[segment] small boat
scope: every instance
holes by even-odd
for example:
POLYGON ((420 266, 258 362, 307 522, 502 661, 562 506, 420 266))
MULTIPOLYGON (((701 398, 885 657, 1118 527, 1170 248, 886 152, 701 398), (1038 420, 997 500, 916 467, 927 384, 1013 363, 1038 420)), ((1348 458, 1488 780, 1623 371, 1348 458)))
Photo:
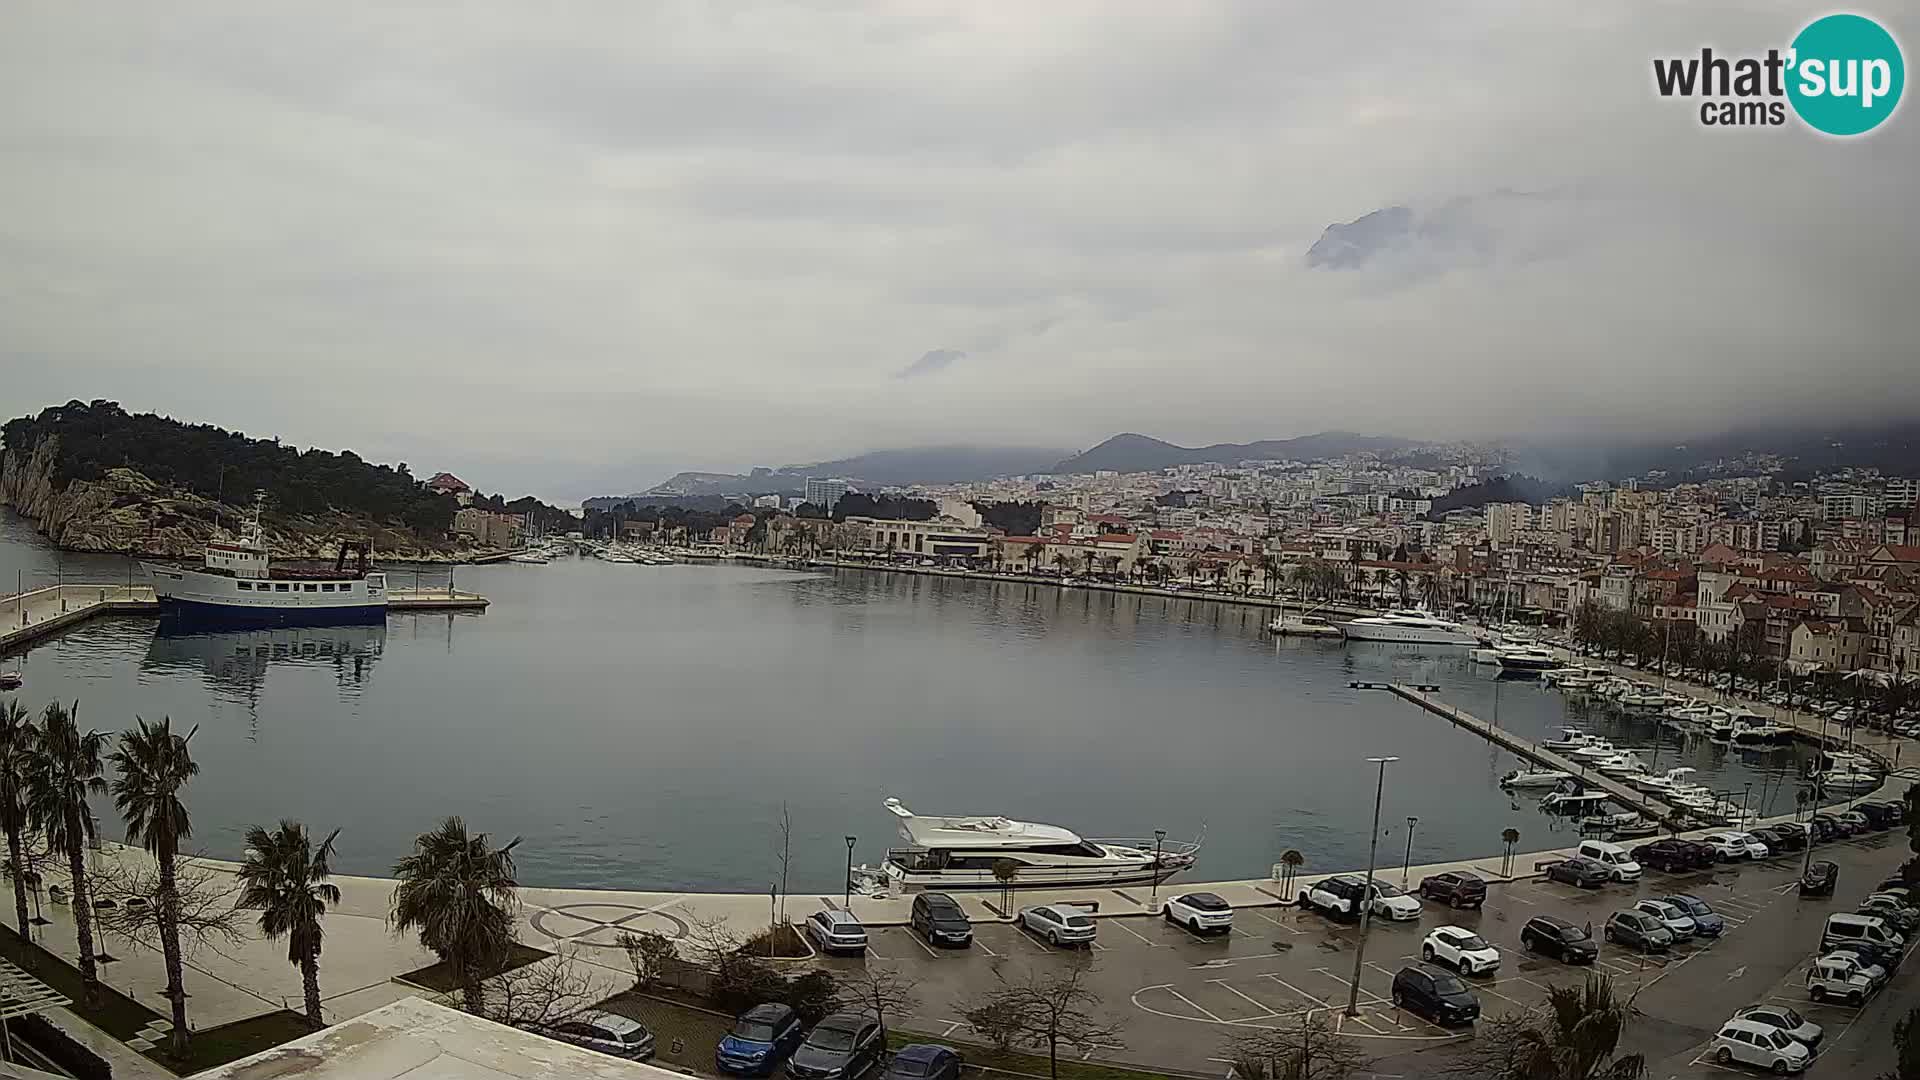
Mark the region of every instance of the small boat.
POLYGON ((509 555, 506 561, 514 563, 544 565, 549 563, 549 559, 542 551, 530 550, 524 550, 509 555))
POLYGON ((1585 814, 1597 809, 1611 797, 1604 793, 1585 793, 1555 792, 1547 795, 1540 802, 1539 807, 1544 812, 1566 815, 1585 814))
POLYGON ((1554 788, 1564 781, 1571 779, 1573 774, 1558 770, 1538 769, 1516 769, 1503 776, 1499 781, 1500 787, 1515 789, 1544 788, 1554 788))
POLYGON ((1270 621, 1267 628, 1269 632, 1277 636, 1333 638, 1339 638, 1344 636, 1340 628, 1328 621, 1314 616, 1282 613, 1270 621))
POLYGON ((22 686, 24 681, 22 675, 17 671, 0 672, 0 690, 14 690, 22 686))
POLYGON ((1732 740, 1738 745, 1749 747, 1760 747, 1777 748, 1791 743, 1794 737, 1794 729, 1766 721, 1742 725, 1736 724, 1732 733, 1732 740))
POLYGON ((1618 813, 1589 816, 1582 819, 1580 825, 1583 832, 1599 833, 1618 838, 1635 838, 1653 835, 1659 831, 1659 823, 1649 820, 1637 812, 1627 811, 1618 813))
POLYGON ((1577 758, 1585 759, 1590 763, 1614 757, 1618 752, 1611 743, 1603 739, 1596 739, 1588 744, 1568 751, 1568 755, 1577 758))
POLYGON ((1540 745, 1546 749, 1565 752, 1593 745, 1599 738, 1577 728, 1562 727, 1562 738, 1543 741, 1540 745))
POLYGON ((1670 702, 1667 694, 1651 688, 1637 687, 1620 694, 1617 699, 1620 705, 1626 708, 1655 710, 1662 709, 1670 702))
POLYGON ((1816 775, 1815 780, 1819 787, 1829 792, 1848 792, 1853 793, 1869 791, 1879 787, 1883 780, 1876 774, 1847 767, 1833 769, 1816 775))

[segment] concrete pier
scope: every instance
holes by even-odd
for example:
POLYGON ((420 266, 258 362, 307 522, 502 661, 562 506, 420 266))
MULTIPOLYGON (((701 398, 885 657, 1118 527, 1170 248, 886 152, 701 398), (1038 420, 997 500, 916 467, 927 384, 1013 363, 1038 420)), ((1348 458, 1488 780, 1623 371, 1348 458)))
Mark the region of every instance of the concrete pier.
POLYGON ((422 588, 418 589, 389 589, 388 594, 388 608, 392 611, 416 611, 427 610, 450 611, 484 611, 491 602, 480 594, 447 589, 422 588))
POLYGON ((1404 684, 1390 684, 1388 688, 1398 696, 1447 719, 1514 753, 1549 769, 1567 772, 1587 785, 1604 791, 1615 800, 1655 820, 1670 821, 1676 817, 1676 809, 1589 767, 1583 761, 1560 754, 1444 702, 1436 700, 1426 692, 1404 684))

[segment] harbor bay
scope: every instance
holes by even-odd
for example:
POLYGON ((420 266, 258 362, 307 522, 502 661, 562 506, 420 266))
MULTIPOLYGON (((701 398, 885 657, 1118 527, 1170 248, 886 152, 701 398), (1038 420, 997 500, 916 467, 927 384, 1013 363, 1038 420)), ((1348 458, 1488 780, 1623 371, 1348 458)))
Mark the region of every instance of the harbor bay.
MULTIPOLYGON (((1495 680, 1454 647, 1274 640, 1262 631, 1268 612, 1191 599, 864 571, 799 572, 732 565, 634 566, 565 558, 543 566, 459 567, 456 584, 493 599, 487 614, 392 614, 383 625, 179 633, 151 618, 103 618, 39 643, 6 663, 24 675, 23 703, 78 699, 83 723, 117 731, 137 715, 197 725, 196 846, 213 856, 237 857, 244 826, 288 816, 341 828, 340 870, 383 874, 420 830, 450 811, 501 837, 522 836, 521 877, 526 884, 664 890, 763 890, 777 874, 776 827, 784 803, 794 823, 793 888, 836 893, 850 835, 859 861, 878 861, 895 836, 882 800, 894 795, 922 814, 996 814, 1063 825, 1087 835, 1203 839, 1196 881, 1264 876, 1285 849, 1302 851, 1309 872, 1364 865, 1373 777, 1364 757, 1392 753, 1381 815, 1384 877, 1410 852, 1414 864, 1498 853, 1503 829, 1519 829, 1521 851, 1565 845, 1574 825, 1539 813, 1536 794, 1502 793, 1496 780, 1521 762, 1389 694, 1352 689, 1353 681, 1435 684, 1441 699, 1533 739, 1572 723, 1657 754, 1659 766, 1694 766, 1698 780, 1766 813, 1790 812, 1806 749, 1746 751, 1598 711, 1529 680, 1495 680)), ((29 587, 56 580, 125 581, 124 558, 60 555, 9 516, 0 571, 29 587)), ((445 568, 387 567, 396 587, 444 583, 445 568)))

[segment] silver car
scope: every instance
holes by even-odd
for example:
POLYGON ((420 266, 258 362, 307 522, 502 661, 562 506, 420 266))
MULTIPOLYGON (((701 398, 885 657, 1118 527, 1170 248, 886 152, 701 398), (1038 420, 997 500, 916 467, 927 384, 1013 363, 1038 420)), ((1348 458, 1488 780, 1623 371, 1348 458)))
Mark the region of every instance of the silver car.
POLYGON ((859 920, 847 911, 834 909, 818 911, 808 916, 803 924, 808 934, 819 948, 828 952, 863 952, 868 946, 868 935, 859 920))
POLYGON ((598 1010, 585 1010, 568 1018, 543 1032, 553 1038, 614 1056, 636 1061, 651 1058, 655 1052, 655 1038, 647 1028, 629 1017, 598 1010))
POLYGON ((1043 906, 1023 908, 1019 914, 1021 926, 1028 931, 1044 938, 1056 947, 1068 945, 1091 945, 1096 937, 1095 921, 1081 909, 1066 905, 1043 906))

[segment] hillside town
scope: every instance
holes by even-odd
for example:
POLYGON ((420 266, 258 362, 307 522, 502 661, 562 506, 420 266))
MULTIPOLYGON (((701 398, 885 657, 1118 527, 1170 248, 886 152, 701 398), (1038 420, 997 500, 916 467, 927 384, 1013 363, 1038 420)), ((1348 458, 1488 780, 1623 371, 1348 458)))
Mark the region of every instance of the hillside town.
POLYGON ((1475 502, 1475 493, 1504 489, 1470 454, 1461 463, 1422 469, 1362 455, 1328 462, 1252 462, 1175 467, 1155 472, 1013 477, 987 482, 878 492, 908 511, 897 518, 833 513, 853 485, 841 479, 810 480, 806 498, 761 497, 730 518, 704 530, 665 526, 640 507, 619 524, 624 539, 698 545, 711 551, 848 558, 1107 582, 1129 582, 1340 603, 1419 604, 1568 628, 1582 608, 1624 613, 1664 630, 1686 626, 1711 643, 1746 634, 1775 658, 1833 671, 1920 672, 1920 523, 1913 520, 1920 480, 1849 469, 1798 483, 1775 479, 1778 460, 1757 457, 1700 482, 1669 483, 1660 475, 1584 484, 1540 502, 1475 502), (1002 507, 1026 507, 1035 526, 1007 526, 1002 507))

